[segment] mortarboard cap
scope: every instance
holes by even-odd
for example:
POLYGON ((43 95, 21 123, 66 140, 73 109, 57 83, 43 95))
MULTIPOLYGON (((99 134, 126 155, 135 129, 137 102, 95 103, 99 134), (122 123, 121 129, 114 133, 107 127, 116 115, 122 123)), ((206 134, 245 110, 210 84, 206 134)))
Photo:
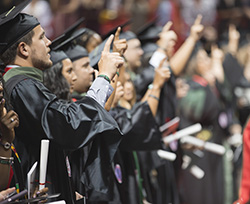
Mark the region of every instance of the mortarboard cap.
POLYGON ((0 72, 3 73, 5 72, 5 65, 0 59, 0 72))
POLYGON ((136 34, 131 31, 125 31, 127 32, 122 32, 119 37, 119 39, 126 39, 128 41, 133 39, 137 39, 138 38, 136 34))
POLYGON ((89 54, 91 68, 92 67, 94 68, 97 69, 99 60, 101 59, 101 55, 106 43, 108 39, 108 38, 106 39, 92 51, 89 54))
POLYGON ((58 36, 55 40, 54 39, 52 45, 50 47, 54 50, 59 45, 64 41, 70 37, 73 33, 77 31, 77 29, 84 20, 84 18, 81 18, 77 21, 71 26, 67 29, 65 31, 62 35, 58 36))
POLYGON ((117 26, 108 32, 106 34, 102 35, 102 39, 104 40, 110 36, 111 34, 115 34, 115 33, 119 26, 120 28, 121 26, 122 31, 124 28, 125 27, 131 23, 131 19, 122 24, 118 26, 117 26))
POLYGON ((81 58, 85 57, 89 57, 89 55, 86 49, 83 47, 79 45, 72 45, 68 47, 65 51, 66 54, 71 60, 73 62, 81 58))
POLYGON ((144 54, 151 54, 151 55, 159 48, 157 44, 152 42, 148 42, 144 44, 143 43, 142 48, 144 52, 144 54))
POLYGON ((86 49, 83 47, 74 43, 74 40, 85 32, 85 29, 81 29, 74 32, 71 36, 67 37, 69 38, 63 37, 64 41, 59 44, 60 45, 54 46, 53 45, 54 41, 53 40, 51 47, 52 45, 52 50, 63 50, 67 56, 71 59, 72 62, 79 59, 84 57, 88 57, 89 55, 86 49))
POLYGON ((157 18, 155 18, 155 19, 147 23, 143 26, 139 28, 136 32, 137 35, 140 41, 144 42, 147 41, 155 41, 159 39, 159 34, 162 30, 162 26, 158 26, 156 23, 157 18))
POLYGON ((0 54, 2 54, 11 46, 15 43, 21 38, 27 34, 32 30, 38 25, 40 24, 37 19, 33 16, 27 14, 21 13, 20 12, 32 1, 30 0, 26 0, 19 4, 19 5, 15 6, 11 9, 0 15, 0 54))
POLYGON ((57 64, 57 63, 62 61, 67 58, 70 58, 65 54, 66 53, 60 50, 57 51, 51 51, 50 54, 50 58, 53 64, 53 65, 57 64))

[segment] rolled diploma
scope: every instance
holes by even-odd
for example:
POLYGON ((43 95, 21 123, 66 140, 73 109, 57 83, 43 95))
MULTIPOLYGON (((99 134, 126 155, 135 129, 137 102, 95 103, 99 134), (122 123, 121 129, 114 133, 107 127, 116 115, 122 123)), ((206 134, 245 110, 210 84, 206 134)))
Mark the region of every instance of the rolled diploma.
POLYGON ((166 138, 163 138, 164 143, 169 143, 173 141, 177 140, 185 136, 194 134, 200 131, 202 128, 201 124, 197 123, 197 124, 192 125, 177 132, 173 134, 169 134, 171 135, 164 137, 166 138))
POLYGON ((196 138, 192 136, 186 136, 182 138, 181 139, 181 143, 188 143, 193 145, 197 147, 203 148, 208 151, 212 152, 216 154, 223 155, 225 152, 225 148, 221 145, 209 142, 206 142, 200 139, 196 138))
POLYGON ((157 153, 159 156, 160 157, 167 160, 174 161, 176 158, 176 154, 174 153, 162 150, 158 150, 157 153))
POLYGON ((42 140, 41 143, 40 161, 40 165, 39 180, 39 190, 43 189, 45 186, 46 179, 47 163, 48 156, 49 144, 49 140, 42 140))
POLYGON ((176 117, 170 121, 159 127, 159 131, 162 132, 163 132, 168 129, 168 128, 174 124, 179 122, 180 120, 180 118, 178 117, 176 117))
POLYGON ((205 149, 208 151, 210 151, 217 154, 222 155, 226 152, 224 151, 226 151, 224 146, 217 144, 209 142, 205 142, 204 146, 204 150, 205 149))

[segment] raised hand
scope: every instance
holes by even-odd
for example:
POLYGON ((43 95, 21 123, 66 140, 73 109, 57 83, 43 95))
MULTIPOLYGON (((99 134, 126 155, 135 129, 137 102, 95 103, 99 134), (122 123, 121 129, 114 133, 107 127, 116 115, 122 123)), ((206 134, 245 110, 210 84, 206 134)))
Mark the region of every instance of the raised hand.
POLYGON ((240 37, 240 33, 237 30, 235 26, 236 25, 230 24, 229 27, 229 34, 228 51, 233 55, 235 55, 237 53, 239 42, 240 37))
POLYGON ((119 36, 121 31, 121 27, 118 27, 118 28, 115 34, 113 45, 113 52, 117 52, 121 55, 119 56, 122 56, 126 50, 128 45, 127 46, 127 42, 126 39, 119 39, 119 36))
POLYGON ((221 83, 225 82, 224 81, 224 71, 223 66, 224 54, 222 50, 217 47, 219 46, 215 45, 212 45, 211 51, 212 63, 212 70, 211 70, 216 79, 221 83))
POLYGON ((215 44, 213 44, 211 48, 211 54, 212 60, 220 60, 218 61, 223 62, 224 58, 224 54, 222 50, 218 48, 219 47, 215 44))
POLYGON ((230 24, 229 27, 229 33, 227 34, 229 34, 228 38, 229 36, 229 41, 233 40, 238 41, 240 38, 240 34, 237 30, 235 25, 234 24, 230 24))
POLYGON ((168 22, 163 28, 162 32, 159 35, 160 39, 158 44, 167 54, 167 51, 171 42, 173 42, 175 43, 176 39, 177 41, 177 36, 175 32, 172 30, 170 30, 171 26, 172 26, 172 22, 168 22))
POLYGON ((164 83, 171 77, 171 73, 169 68, 166 65, 166 58, 164 58, 160 63, 159 67, 155 69, 155 74, 154 78, 153 85, 154 88, 158 88, 161 89, 164 83))
POLYGON ((201 23, 202 17, 203 16, 199 14, 196 18, 193 25, 192 26, 190 32, 190 37, 191 37, 196 41, 197 41, 201 38, 203 30, 204 30, 204 26, 201 23))
POLYGON ((111 80, 112 80, 116 73, 118 68, 119 68, 124 65, 124 61, 122 57, 119 56, 121 55, 117 52, 110 53, 110 49, 111 43, 114 37, 114 35, 111 35, 107 41, 102 52, 102 55, 100 60, 98 63, 99 71, 99 75, 106 75, 111 80))
POLYGON ((115 95, 112 105, 113 108, 116 107, 119 101, 123 96, 124 94, 124 90, 122 85, 120 81, 118 81, 117 84, 115 95))

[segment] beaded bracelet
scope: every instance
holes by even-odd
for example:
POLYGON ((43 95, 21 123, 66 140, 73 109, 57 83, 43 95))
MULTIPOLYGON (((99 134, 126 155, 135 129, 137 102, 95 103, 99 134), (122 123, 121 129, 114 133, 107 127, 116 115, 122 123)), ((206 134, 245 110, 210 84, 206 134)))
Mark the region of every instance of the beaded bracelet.
POLYGON ((4 157, 0 156, 0 164, 12 164, 14 160, 14 158, 12 157, 4 157))
POLYGON ((155 96, 150 94, 149 97, 151 97, 159 101, 159 98, 155 96))
POLYGON ((103 74, 97 76, 100 77, 101 77, 108 81, 110 83, 111 82, 108 76, 106 75, 101 75, 103 74))

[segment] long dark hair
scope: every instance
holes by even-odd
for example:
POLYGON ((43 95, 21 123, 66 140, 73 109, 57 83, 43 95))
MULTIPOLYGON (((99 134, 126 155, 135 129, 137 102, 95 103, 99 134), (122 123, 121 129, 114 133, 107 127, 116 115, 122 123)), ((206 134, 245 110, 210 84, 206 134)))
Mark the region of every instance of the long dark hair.
POLYGON ((62 74, 63 65, 62 62, 58 62, 50 68, 44 71, 43 80, 44 85, 53 93, 57 96, 58 99, 62 99, 66 100, 71 101, 70 86, 66 79, 65 78, 62 74))

